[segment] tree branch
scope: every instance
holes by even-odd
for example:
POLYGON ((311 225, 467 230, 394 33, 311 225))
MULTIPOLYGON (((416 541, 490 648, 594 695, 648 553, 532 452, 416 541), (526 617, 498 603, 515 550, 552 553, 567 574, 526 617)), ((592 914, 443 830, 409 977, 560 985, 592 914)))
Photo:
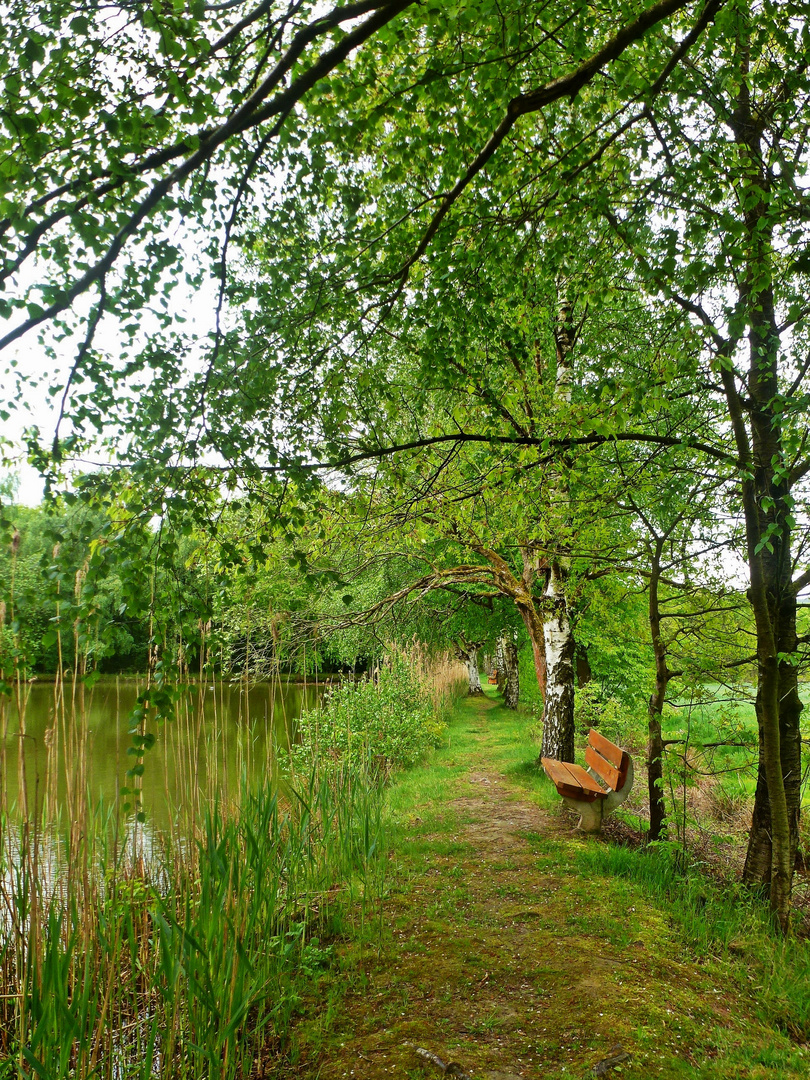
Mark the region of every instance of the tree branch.
POLYGON ((272 132, 277 134, 294 105, 316 84, 347 58, 351 52, 417 0, 393 0, 379 7, 379 0, 362 0, 358 4, 336 9, 306 27, 294 36, 283 57, 257 90, 238 108, 231 118, 212 132, 186 160, 165 177, 155 183, 112 240, 104 256, 56 300, 36 315, 30 317, 0 339, 0 351, 31 330, 67 310, 77 298, 108 274, 126 243, 167 194, 209 160, 217 149, 231 138, 263 123, 274 116, 279 118, 272 132), (262 104, 283 79, 303 53, 304 49, 319 36, 369 8, 376 9, 367 20, 350 32, 269 102, 262 104))
MULTIPOLYGON (((624 432, 611 435, 590 434, 576 438, 551 439, 531 436, 506 436, 484 435, 460 431, 455 433, 423 438, 406 443, 364 450, 328 462, 292 463, 261 467, 261 471, 268 473, 278 473, 293 468, 306 472, 313 472, 344 469, 366 461, 379 459, 410 450, 427 448, 447 443, 534 446, 556 449, 563 447, 588 446, 594 447, 617 442, 638 442, 669 447, 693 449, 736 469, 737 462, 735 457, 717 448, 697 440, 685 439, 642 432, 624 432)), ((553 455, 532 463, 532 467, 553 460, 553 455)))
MULTIPOLYGON (((611 38, 605 46, 585 61, 574 71, 525 94, 518 95, 509 102, 504 116, 480 152, 454 186, 444 197, 415 251, 398 273, 400 283, 397 294, 402 290, 412 267, 424 254, 447 214, 463 192, 494 155, 507 135, 520 117, 539 111, 549 104, 566 97, 574 99, 579 91, 606 65, 617 58, 656 24, 687 5, 686 0, 659 0, 611 38)), ((651 96, 658 92, 675 65, 713 18, 724 0, 710 0, 692 31, 676 50, 670 62, 650 90, 651 96)))

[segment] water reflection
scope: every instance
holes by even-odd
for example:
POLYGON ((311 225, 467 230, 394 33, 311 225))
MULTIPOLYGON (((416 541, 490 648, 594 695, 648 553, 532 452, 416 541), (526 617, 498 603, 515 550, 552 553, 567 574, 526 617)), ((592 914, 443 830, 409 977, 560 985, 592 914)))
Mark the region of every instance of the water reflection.
POLYGON ((70 822, 85 815, 88 806, 102 805, 120 812, 124 803, 139 800, 153 828, 165 830, 196 819, 203 805, 214 798, 225 804, 236 797, 243 777, 249 784, 272 769, 274 743, 287 743, 299 713, 315 704, 322 688, 314 684, 268 683, 249 686, 222 682, 193 684, 181 698, 173 722, 147 724, 146 729, 155 735, 155 746, 145 754, 143 776, 128 779, 127 772, 140 760, 131 754, 130 715, 143 682, 121 677, 102 679, 93 688, 69 681, 63 684, 39 682, 22 686, 20 699, 0 703, 0 775, 5 783, 0 798, 0 809, 8 808, 11 818, 35 817, 45 808, 47 818, 70 822), (120 795, 123 787, 137 790, 137 795, 120 795))

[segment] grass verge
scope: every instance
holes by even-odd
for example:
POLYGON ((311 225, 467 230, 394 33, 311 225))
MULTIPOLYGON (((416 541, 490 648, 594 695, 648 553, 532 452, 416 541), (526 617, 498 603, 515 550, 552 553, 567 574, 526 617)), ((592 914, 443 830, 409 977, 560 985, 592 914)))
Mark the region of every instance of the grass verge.
POLYGON ((646 851, 617 844, 609 829, 600 838, 577 836, 553 789, 533 765, 538 750, 526 738, 527 719, 503 709, 490 696, 462 701, 453 713, 448 745, 435 753, 430 762, 403 775, 389 792, 386 809, 387 881, 382 904, 361 935, 335 941, 338 966, 315 982, 294 1032, 291 1067, 298 1075, 329 1080, 345 1077, 427 1077, 438 1073, 412 1052, 415 1044, 457 1063, 476 1077, 584 1077, 619 1044, 631 1056, 622 1063, 622 1077, 697 1077, 718 1080, 806 1077, 810 1063, 810 951, 804 942, 781 943, 771 932, 766 911, 736 890, 720 887, 693 866, 683 872, 667 847, 646 851))

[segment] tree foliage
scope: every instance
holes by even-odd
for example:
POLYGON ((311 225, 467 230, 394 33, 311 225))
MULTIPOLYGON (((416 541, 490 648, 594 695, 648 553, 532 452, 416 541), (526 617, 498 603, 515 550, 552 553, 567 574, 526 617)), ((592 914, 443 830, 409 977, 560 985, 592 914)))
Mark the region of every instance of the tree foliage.
MULTIPOLYGON (((798 595, 807 584, 807 289, 808 19, 799 3, 670 0, 585 9, 564 2, 496 5, 487 0, 445 5, 360 0, 325 13, 315 5, 114 5, 84 10, 55 1, 9 5, 0 176, 0 249, 6 348, 36 332, 54 357, 71 348, 71 372, 53 391, 60 413, 53 439, 30 434, 29 450, 44 470, 55 470, 96 431, 116 430, 112 472, 85 485, 89 499, 113 496, 127 517, 114 545, 92 553, 90 575, 158 515, 157 544, 170 558, 191 532, 220 532, 225 577, 237 563, 242 543, 217 526, 222 488, 276 508, 249 555, 257 565, 274 534, 290 544, 331 501, 314 480, 326 467, 365 529, 409 530, 430 548, 429 567, 416 579, 403 569, 399 598, 438 585, 512 597, 534 642, 553 602, 575 615, 587 582, 630 565, 640 550, 631 510, 661 535, 643 490, 652 475, 685 489, 700 474, 722 509, 716 534, 731 538, 727 520, 741 514, 756 646, 761 764, 746 879, 769 888, 774 911, 787 928, 801 795, 798 595), (177 279, 196 290, 212 277, 216 286, 211 332, 200 340, 175 317, 177 279), (103 350, 101 326, 115 326, 116 347, 103 350)), ((199 624, 205 606, 189 605, 183 618, 199 624)))

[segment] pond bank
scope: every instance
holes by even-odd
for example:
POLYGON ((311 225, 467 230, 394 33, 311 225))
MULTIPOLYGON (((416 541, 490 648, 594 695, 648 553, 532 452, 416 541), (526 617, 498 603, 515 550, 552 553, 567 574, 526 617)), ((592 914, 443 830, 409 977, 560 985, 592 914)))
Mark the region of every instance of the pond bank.
POLYGON ((788 951, 768 934, 762 914, 744 901, 732 902, 705 879, 675 876, 663 852, 648 854, 619 845, 625 829, 618 823, 598 838, 578 836, 550 785, 532 767, 537 750, 525 739, 526 719, 499 707, 492 696, 463 700, 454 711, 448 747, 436 752, 429 764, 401 776, 388 798, 388 881, 381 907, 360 932, 333 941, 338 964, 321 976, 303 1003, 290 1048, 289 1074, 326 1080, 438 1077, 439 1068, 414 1053, 420 1046, 479 1080, 594 1076, 593 1068, 622 1051, 621 1074, 604 1065, 605 1075, 725 1080, 805 1077, 809 1067, 808 945, 793 942, 788 951))

